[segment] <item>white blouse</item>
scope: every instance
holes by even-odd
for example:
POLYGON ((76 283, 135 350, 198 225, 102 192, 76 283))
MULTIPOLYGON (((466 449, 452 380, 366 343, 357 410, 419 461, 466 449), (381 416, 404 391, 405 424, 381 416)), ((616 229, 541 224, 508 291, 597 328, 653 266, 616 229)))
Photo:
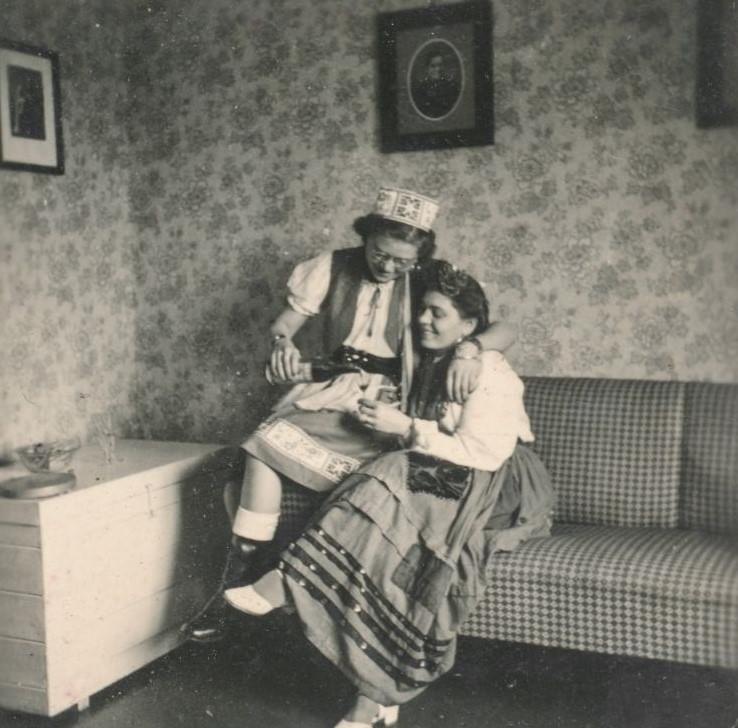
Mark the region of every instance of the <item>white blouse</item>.
POLYGON ((518 440, 531 443, 534 438, 523 402, 523 383, 500 352, 484 351, 482 357, 483 366, 478 385, 463 405, 449 403, 440 422, 416 419, 415 426, 418 437, 414 450, 445 459, 457 464, 495 472, 512 453, 518 440))
MULTIPOLYGON (((383 379, 382 374, 343 374, 331 382, 297 384, 277 405, 278 409, 289 404, 305 410, 318 410, 322 409, 353 412, 358 406, 358 399, 362 397, 377 398, 383 379)), ((395 357, 394 353, 387 343, 384 334, 388 319, 394 282, 377 283, 362 279, 358 292, 354 321, 350 332, 343 344, 382 357, 395 357)), ((297 265, 287 283, 288 292, 287 301, 292 309, 305 316, 313 316, 319 313, 330 286, 332 259, 332 252, 327 252, 297 265)))
MULTIPOLYGON (((362 279, 357 298, 355 319, 351 331, 343 344, 383 357, 395 357, 394 353, 388 345, 384 337, 394 285, 394 281, 378 283, 362 279)), ((317 315, 328 292, 330 284, 332 261, 332 253, 328 252, 297 265, 287 283, 288 293, 287 299, 290 306, 297 312, 307 316, 317 315)))

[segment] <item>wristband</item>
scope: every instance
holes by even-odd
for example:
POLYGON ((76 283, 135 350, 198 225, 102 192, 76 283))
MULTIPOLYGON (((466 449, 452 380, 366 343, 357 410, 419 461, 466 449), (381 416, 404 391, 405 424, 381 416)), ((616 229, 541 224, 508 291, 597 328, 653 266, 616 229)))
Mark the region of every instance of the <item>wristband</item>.
POLYGON ((283 334, 279 333, 273 335, 271 341, 272 347, 274 347, 278 342, 286 340, 287 337, 283 334))
POLYGON ((454 352, 454 359, 469 360, 478 359, 480 356, 483 350, 482 344, 477 337, 471 337, 464 340, 457 345, 454 352), (476 352, 472 355, 467 355, 460 353, 460 349, 467 343, 475 346, 476 352))
POLYGON ((416 424, 416 418, 411 418, 410 423, 407 430, 401 437, 403 444, 407 445, 414 429, 416 424))

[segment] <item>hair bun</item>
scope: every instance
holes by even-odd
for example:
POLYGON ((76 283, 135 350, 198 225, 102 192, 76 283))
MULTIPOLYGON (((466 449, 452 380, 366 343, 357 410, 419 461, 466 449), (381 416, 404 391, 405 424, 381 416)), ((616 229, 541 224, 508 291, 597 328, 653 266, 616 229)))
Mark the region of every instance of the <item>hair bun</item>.
POLYGON ((435 290, 448 297, 464 318, 475 318, 478 322, 474 333, 478 333, 486 329, 489 324, 489 304, 485 294, 479 282, 468 273, 445 260, 431 260, 422 268, 422 273, 427 290, 435 290))

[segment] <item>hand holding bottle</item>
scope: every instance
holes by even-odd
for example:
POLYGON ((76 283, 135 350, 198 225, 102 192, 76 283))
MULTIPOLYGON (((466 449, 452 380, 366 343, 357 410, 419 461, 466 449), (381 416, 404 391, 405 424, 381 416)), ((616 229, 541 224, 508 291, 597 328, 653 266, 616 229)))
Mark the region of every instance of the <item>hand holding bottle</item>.
POLYGON ((273 337, 272 352, 265 372, 267 380, 270 384, 291 382, 298 381, 301 374, 301 353, 291 338, 278 334, 273 337))
POLYGON ((357 366, 350 364, 338 363, 328 360, 317 359, 306 361, 299 360, 295 366, 294 362, 289 369, 285 367, 283 372, 292 374, 288 377, 279 376, 279 371, 274 365, 272 359, 266 366, 265 375, 269 384, 313 382, 327 382, 341 375, 351 373, 357 373, 361 371, 357 366))

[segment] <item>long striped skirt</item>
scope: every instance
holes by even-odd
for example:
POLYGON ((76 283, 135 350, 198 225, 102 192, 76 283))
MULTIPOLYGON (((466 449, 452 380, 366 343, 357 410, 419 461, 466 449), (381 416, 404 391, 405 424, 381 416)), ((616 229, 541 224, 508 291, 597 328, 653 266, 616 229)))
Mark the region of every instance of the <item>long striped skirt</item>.
MULTIPOLYGON (((383 705, 407 702, 453 666, 457 631, 484 591, 486 565, 495 549, 488 528, 491 518, 502 529, 512 524, 520 499, 519 483, 505 476, 507 462, 496 474, 472 470, 437 481, 415 454, 402 451, 383 455, 352 474, 331 495, 301 537, 286 550, 280 563, 288 596, 296 610, 307 638, 355 684, 359 692, 383 705)), ((512 458, 532 456, 524 448, 512 458)))

